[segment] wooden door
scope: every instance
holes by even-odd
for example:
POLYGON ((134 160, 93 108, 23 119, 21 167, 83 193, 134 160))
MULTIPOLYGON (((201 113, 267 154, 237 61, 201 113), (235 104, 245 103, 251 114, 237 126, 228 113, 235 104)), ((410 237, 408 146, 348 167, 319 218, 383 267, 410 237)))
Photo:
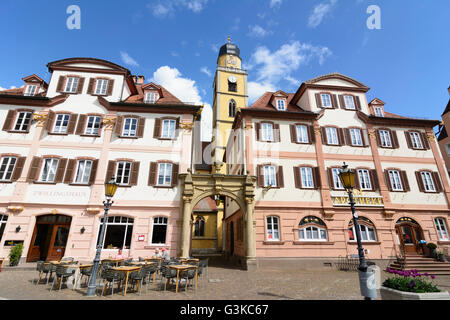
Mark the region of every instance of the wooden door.
POLYGON ((408 224, 405 224, 397 226, 397 232, 399 236, 401 244, 404 250, 405 254, 418 254, 420 253, 419 249, 418 236, 420 236, 420 230, 413 226, 408 224))
POLYGON ((66 225, 56 225, 58 224, 52 226, 52 234, 50 242, 50 247, 49 247, 46 261, 57 261, 61 260, 64 255, 70 228, 70 226, 66 225))
POLYGON ((27 257, 27 262, 35 262, 39 260, 45 260, 47 254, 50 241, 49 240, 52 230, 51 225, 47 224, 36 224, 34 230, 27 257))

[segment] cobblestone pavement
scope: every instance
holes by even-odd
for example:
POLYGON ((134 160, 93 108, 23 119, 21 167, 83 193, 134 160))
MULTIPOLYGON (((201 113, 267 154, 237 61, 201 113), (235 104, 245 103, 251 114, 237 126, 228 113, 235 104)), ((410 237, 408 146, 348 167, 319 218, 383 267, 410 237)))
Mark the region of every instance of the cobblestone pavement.
MULTIPOLYGON (((177 294, 172 288, 164 293, 164 289, 160 290, 158 285, 150 284, 147 292, 143 286, 141 296, 130 290, 125 297, 116 291, 112 297, 109 291, 108 296, 89 298, 85 297, 86 287, 79 290, 72 290, 63 286, 60 292, 58 290, 50 291, 50 286, 45 284, 34 285, 32 281, 37 275, 37 271, 9 271, 0 273, 0 299, 29 300, 125 300, 225 300, 270 300, 275 299, 290 300, 294 299, 307 300, 361 300, 358 276, 357 272, 348 272, 332 270, 303 271, 295 270, 277 270, 267 269, 250 272, 237 269, 209 267, 209 279, 204 278, 199 280, 199 286, 197 291, 189 290, 186 294, 183 287, 177 294)), ((434 281, 442 290, 450 290, 450 276, 437 276, 434 281)), ((382 282, 387 275, 382 271, 382 282)))

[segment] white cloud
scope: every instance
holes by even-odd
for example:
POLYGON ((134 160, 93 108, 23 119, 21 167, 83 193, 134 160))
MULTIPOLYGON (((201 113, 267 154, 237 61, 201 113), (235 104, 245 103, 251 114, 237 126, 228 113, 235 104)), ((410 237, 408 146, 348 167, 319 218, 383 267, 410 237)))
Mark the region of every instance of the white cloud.
POLYGON ((202 67, 200 70, 201 72, 205 74, 209 77, 213 76, 212 75, 211 71, 205 66, 206 67, 202 67))
POLYGON ((282 3, 282 0, 270 0, 270 4, 269 4, 271 8, 278 7, 280 7, 282 3))
POLYGON ((249 26, 249 31, 248 35, 253 37, 257 37, 261 38, 266 36, 272 34, 272 31, 265 30, 265 29, 258 25, 253 25, 255 26, 249 26))
POLYGON ((217 53, 219 52, 219 45, 216 44, 212 44, 211 47, 212 50, 217 53))
POLYGON ((131 66, 139 66, 139 65, 128 53, 121 51, 120 54, 121 54, 121 58, 124 64, 131 66))
POLYGON ((308 27, 315 28, 319 25, 320 25, 322 21, 327 14, 331 12, 337 1, 338 0, 330 0, 330 2, 328 3, 321 3, 315 6, 313 10, 313 11, 309 17, 308 22, 308 27))
POLYGON ((195 13, 198 13, 202 11, 208 2, 210 0, 163 0, 165 1, 159 0, 157 4, 151 3, 146 6, 151 10, 153 15, 158 18, 165 18, 166 16, 173 15, 176 10, 182 10, 187 9, 195 13))
POLYGON ((5 88, 4 88, 0 86, 0 91, 8 90, 11 89, 15 89, 18 87, 14 86, 10 86, 10 88, 9 89, 5 88))
POLYGON ((240 18, 235 18, 234 23, 231 29, 233 31, 235 31, 239 30, 240 20, 241 22, 240 18))
POLYGON ((286 81, 292 86, 300 83, 291 75, 298 70, 300 66, 309 64, 313 59, 317 59, 320 65, 324 63, 326 58, 332 55, 331 50, 326 47, 315 46, 297 41, 282 45, 278 50, 272 52, 265 46, 258 47, 253 54, 247 69, 252 70, 251 74, 256 75, 256 81, 249 83, 249 98, 251 103, 266 91, 276 91, 282 81, 286 81))

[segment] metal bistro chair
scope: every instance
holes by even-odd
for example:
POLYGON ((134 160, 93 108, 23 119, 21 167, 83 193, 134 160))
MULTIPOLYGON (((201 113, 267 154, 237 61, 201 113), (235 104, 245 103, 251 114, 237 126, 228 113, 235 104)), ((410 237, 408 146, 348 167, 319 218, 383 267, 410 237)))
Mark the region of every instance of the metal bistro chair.
POLYGON ((114 285, 115 281, 118 281, 120 286, 120 284, 125 278, 125 274, 122 272, 114 270, 110 268, 108 268, 104 270, 104 276, 105 282, 104 287, 102 293, 103 296, 105 292, 108 285, 112 285, 112 296, 114 293, 114 285))
POLYGON ((131 266, 133 261, 133 259, 131 258, 129 259, 123 261, 123 262, 119 263, 119 265, 123 265, 120 263, 123 263, 124 266, 131 266))
POLYGON ((75 271, 74 269, 67 268, 67 267, 62 265, 58 265, 56 268, 56 275, 54 278, 50 291, 53 289, 55 281, 58 279, 59 279, 59 290, 60 292, 64 280, 68 280, 66 279, 74 275, 75 271))
POLYGON ((81 268, 79 278, 80 284, 83 277, 87 277, 85 285, 86 283, 87 285, 87 280, 88 282, 92 274, 93 267, 89 267, 85 268, 81 268))
POLYGON ((180 277, 181 279, 185 279, 186 284, 185 285, 185 292, 187 291, 187 287, 189 282, 192 282, 192 285, 195 291, 195 287, 193 283, 196 273, 196 268, 189 268, 191 269, 184 270, 180 272, 180 277))
POLYGON ((132 272, 131 273, 129 278, 132 284, 133 288, 136 283, 139 283, 139 295, 141 295, 143 281, 147 276, 148 272, 145 266, 139 270, 132 272))
POLYGON ((207 259, 200 260, 198 266, 206 269, 206 277, 208 280, 209 276, 208 271, 208 266, 209 258, 205 258, 207 259))
POLYGON ((37 272, 38 270, 38 277, 39 277, 38 279, 34 279, 33 282, 33 283, 36 282, 36 285, 40 282, 42 273, 42 266, 44 262, 45 261, 37 261, 36 270, 37 272))
POLYGON ((170 281, 175 278, 176 280, 177 274, 177 270, 173 269, 170 269, 167 265, 163 265, 161 268, 161 272, 160 283, 161 286, 161 280, 162 282, 164 277, 164 293, 166 290, 167 282, 170 281))
POLYGON ((148 264, 150 265, 145 265, 144 268, 146 269, 147 275, 146 281, 147 285, 147 289, 150 282, 150 278, 158 271, 158 266, 155 264, 148 264))

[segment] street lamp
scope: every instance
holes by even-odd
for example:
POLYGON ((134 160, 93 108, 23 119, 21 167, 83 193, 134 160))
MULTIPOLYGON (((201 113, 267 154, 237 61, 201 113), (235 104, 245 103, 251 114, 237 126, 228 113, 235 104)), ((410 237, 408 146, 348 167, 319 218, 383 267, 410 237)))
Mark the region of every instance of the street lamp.
POLYGON ((339 176, 340 180, 342 184, 346 190, 349 196, 349 201, 353 218, 353 223, 355 230, 357 242, 359 259, 360 262, 359 267, 359 275, 361 291, 366 300, 369 300, 375 296, 376 298, 376 292, 370 291, 368 287, 369 274, 367 272, 368 266, 364 256, 364 251, 361 242, 361 237, 360 230, 358 222, 358 216, 355 209, 355 204, 353 196, 353 191, 355 184, 355 172, 347 168, 349 166, 344 163, 343 168, 339 176))
POLYGON ((115 177, 112 177, 109 181, 105 183, 105 195, 107 200, 103 201, 104 207, 105 205, 103 221, 100 233, 98 240, 96 254, 93 267, 91 273, 91 275, 86 295, 90 297, 95 296, 96 286, 96 280, 98 272, 101 252, 104 235, 107 221, 107 217, 110 206, 114 203, 111 199, 114 195, 117 189, 118 185, 117 185, 115 177))

